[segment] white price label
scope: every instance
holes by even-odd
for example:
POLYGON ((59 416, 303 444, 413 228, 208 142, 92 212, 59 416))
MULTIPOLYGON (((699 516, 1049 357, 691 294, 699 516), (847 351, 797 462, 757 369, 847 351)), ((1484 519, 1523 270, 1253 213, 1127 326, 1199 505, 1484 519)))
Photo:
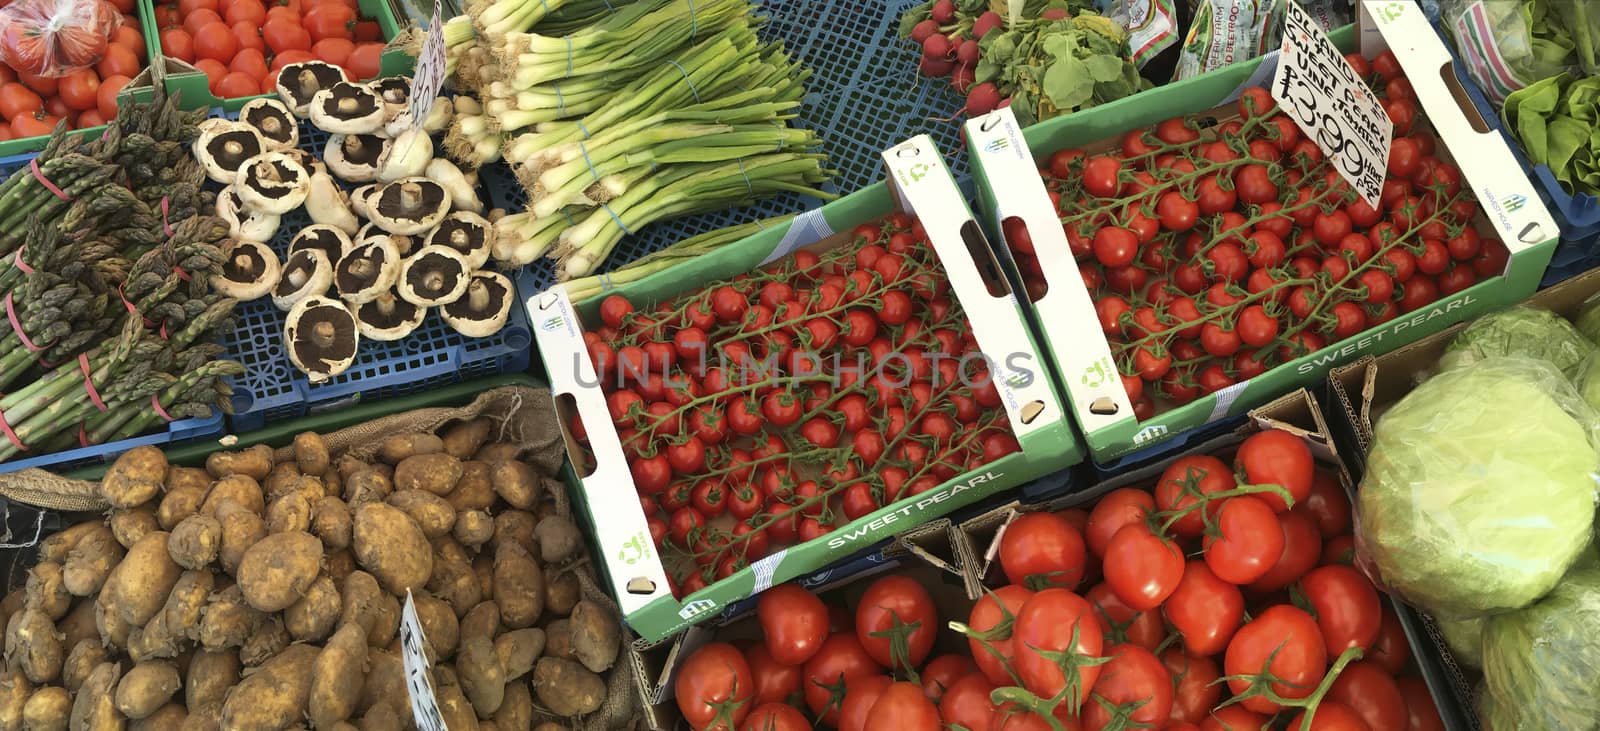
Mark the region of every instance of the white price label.
POLYGON ((407 111, 412 129, 420 128, 426 120, 442 86, 446 73, 446 51, 440 0, 435 0, 433 12, 423 47, 415 66, 407 111))
POLYGON ((1280 60, 1270 88, 1271 96, 1319 148, 1364 200, 1375 208, 1379 207, 1394 126, 1379 100, 1327 37, 1319 23, 1294 0, 1288 0, 1280 60))
POLYGON ((424 632, 415 608, 413 597, 408 590, 399 629, 402 643, 402 659, 405 672, 407 689, 416 725, 420 731, 448 731, 439 708, 428 670, 424 632))

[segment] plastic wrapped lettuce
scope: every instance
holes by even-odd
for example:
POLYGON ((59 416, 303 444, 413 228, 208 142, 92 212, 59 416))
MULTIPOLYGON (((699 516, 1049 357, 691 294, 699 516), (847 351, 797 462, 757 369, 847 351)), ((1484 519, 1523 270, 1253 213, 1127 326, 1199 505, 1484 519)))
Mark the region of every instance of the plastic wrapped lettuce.
POLYGON ((1600 691, 1594 683, 1600 670, 1600 576, 1600 572, 1586 568, 1569 573, 1546 597, 1526 609, 1493 617, 1485 621, 1483 637, 1484 706, 1489 709, 1494 729, 1560 729, 1564 731, 1593 731, 1600 728, 1600 691))
POLYGON ((1434 619, 1452 656, 1460 665, 1474 668, 1481 667, 1483 618, 1460 620, 1448 620, 1434 619))
POLYGON ((1592 295, 1581 305, 1578 316, 1575 320, 1576 329, 1585 337, 1592 342, 1600 344, 1600 294, 1592 295))
POLYGON ((1423 383, 1393 407, 1377 422, 1366 474, 1358 494, 1356 539, 1361 563, 1405 599, 1444 620, 1486 616, 1527 606, 1549 591, 1589 543, 1593 526, 1600 457, 1593 446, 1597 416, 1562 375, 1547 361, 1495 357, 1452 368, 1423 383))
POLYGON ((1579 393, 1586 403, 1600 412, 1600 352, 1586 361, 1575 381, 1579 393))
POLYGON ((1455 368, 1493 356, 1518 356, 1549 361, 1570 378, 1576 379, 1586 361, 1596 350, 1595 344, 1581 334, 1570 322, 1548 310, 1524 305, 1519 305, 1483 316, 1472 322, 1450 342, 1440 362, 1441 369, 1455 368))

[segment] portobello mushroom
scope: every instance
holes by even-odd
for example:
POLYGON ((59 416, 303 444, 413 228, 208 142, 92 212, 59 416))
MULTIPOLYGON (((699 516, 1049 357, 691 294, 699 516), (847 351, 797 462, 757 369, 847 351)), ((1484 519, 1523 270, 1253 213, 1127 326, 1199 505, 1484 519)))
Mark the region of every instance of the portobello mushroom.
POLYGON ((250 100, 240 111, 239 121, 257 131, 270 150, 287 150, 295 148, 298 141, 299 122, 288 108, 279 100, 266 97, 250 100))
POLYGON ((441 313, 446 323, 466 337, 487 337, 499 331, 506 323, 514 295, 512 284, 506 276, 497 272, 479 271, 471 275, 465 294, 455 301, 441 306, 441 313))
POLYGON ((426 315, 427 310, 404 300, 392 289, 358 306, 355 313, 358 326, 362 337, 377 341, 392 341, 402 339, 420 326, 426 315))
POLYGON ((202 164, 210 180, 227 185, 233 183, 239 170, 245 162, 267 150, 268 144, 254 128, 237 122, 225 122, 220 124, 206 124, 194 141, 192 147, 193 154, 202 164))
POLYGON ((337 264, 354 246, 351 239, 341 229, 325 224, 314 224, 304 228, 294 236, 289 245, 288 252, 291 257, 298 251, 305 249, 315 249, 323 252, 330 264, 337 264))
POLYGON ((381 99, 385 108, 385 122, 392 120, 407 110, 410 98, 411 79, 399 76, 391 76, 373 80, 367 84, 381 99))
POLYGON ((310 119, 315 126, 327 132, 347 135, 375 133, 382 129, 385 119, 386 108, 381 97, 365 85, 343 81, 315 93, 309 109, 310 119))
POLYGON ((420 307, 440 306, 457 300, 464 294, 471 278, 471 269, 462 255, 454 249, 447 246, 436 245, 423 247, 403 261, 397 285, 400 296, 407 301, 420 307))
POLYGON ((354 316, 341 302, 326 297, 314 295, 303 298, 292 307, 286 321, 284 340, 291 362, 306 375, 312 383, 319 383, 343 372, 353 363, 359 344, 359 333, 354 316))
POLYGON ((220 277, 213 277, 210 281, 212 288, 219 293, 243 302, 258 298, 270 292, 279 281, 281 270, 278 258, 266 244, 253 241, 234 241, 225 248, 220 277))
POLYGON ((421 177, 407 177, 388 183, 367 200, 369 219, 387 233, 409 236, 421 234, 438 225, 449 212, 450 196, 440 183, 421 177))
POLYGON ((249 209, 281 216, 297 208, 305 201, 310 189, 310 173, 300 163, 297 156, 281 152, 265 152, 245 162, 238 172, 234 184, 240 198, 249 209))
POLYGON ((490 256, 492 227, 489 221, 480 215, 470 211, 455 211, 444 218, 437 227, 430 232, 424 241, 424 245, 444 245, 454 249, 463 255, 471 270, 481 269, 487 262, 490 256))
POLYGON ((370 243, 359 246, 344 256, 338 263, 335 270, 334 284, 340 297, 351 304, 359 304, 373 300, 394 286, 401 268, 401 258, 392 240, 385 237, 373 239, 370 243))
POLYGON ((291 254, 283 266, 281 274, 272 291, 274 304, 278 309, 287 311, 305 297, 325 294, 331 285, 334 277, 333 265, 322 250, 314 248, 305 248, 291 254))
POLYGON ((216 215, 228 223, 231 236, 237 239, 256 242, 267 242, 275 235, 281 219, 278 215, 249 210, 246 206, 236 186, 228 185, 217 196, 216 215))
POLYGON ((378 162, 390 145, 390 140, 373 135, 331 135, 325 147, 323 161, 334 176, 347 182, 362 183, 376 181, 378 162))
POLYGON ((296 116, 303 119, 308 116, 310 105, 318 93, 348 79, 345 73, 340 67, 321 61, 314 60, 283 65, 276 77, 276 90, 280 99, 296 116))

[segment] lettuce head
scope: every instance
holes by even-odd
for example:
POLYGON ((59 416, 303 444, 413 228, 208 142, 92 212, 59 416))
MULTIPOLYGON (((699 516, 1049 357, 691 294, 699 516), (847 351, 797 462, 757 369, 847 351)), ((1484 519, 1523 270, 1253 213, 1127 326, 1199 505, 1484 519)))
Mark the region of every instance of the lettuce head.
POLYGON ((1383 582, 1413 604, 1442 619, 1470 619, 1518 609, 1536 601, 1555 585, 1591 540, 1600 458, 1593 446, 1596 417, 1567 380, 1547 361, 1492 357, 1448 370, 1421 384, 1386 413, 1377 423, 1366 474, 1358 494, 1357 549, 1383 582))
POLYGON ((1545 598, 1522 610, 1492 617, 1484 622, 1483 641, 1484 702, 1479 703, 1480 714, 1487 709, 1492 729, 1560 729, 1564 731, 1594 731, 1600 728, 1600 693, 1596 693, 1594 681, 1600 670, 1600 608, 1600 573, 1590 568, 1572 571, 1545 598))
POLYGON ((1460 665, 1474 668, 1481 667, 1482 626, 1485 621, 1481 618, 1460 620, 1449 620, 1435 619, 1436 624, 1452 656, 1460 665))
POLYGON ((1544 360, 1553 364, 1569 378, 1576 379, 1586 361, 1596 350, 1596 346, 1565 319, 1548 310, 1530 306, 1518 305, 1486 315, 1468 324, 1448 345, 1440 364, 1443 369, 1455 368, 1494 356, 1513 356, 1544 360))

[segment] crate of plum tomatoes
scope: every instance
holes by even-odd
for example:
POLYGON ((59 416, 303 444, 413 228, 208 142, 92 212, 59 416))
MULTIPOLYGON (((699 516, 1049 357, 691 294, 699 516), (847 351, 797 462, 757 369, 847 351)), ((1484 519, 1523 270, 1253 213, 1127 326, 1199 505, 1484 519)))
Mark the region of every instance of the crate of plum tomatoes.
POLYGON ((1085 453, 1069 426, 1035 344, 980 231, 930 139, 923 135, 883 153, 890 179, 723 249, 575 304, 560 287, 530 298, 528 309, 582 482, 579 503, 586 506, 615 593, 631 625, 647 640, 663 638, 743 599, 982 498, 1081 461, 1085 453))
POLYGON ((1558 229, 1502 138, 1471 119, 1475 112, 1455 99, 1438 70, 1450 70, 1448 53, 1422 14, 1401 9, 1365 22, 1360 51, 1328 48, 1378 100, 1394 127, 1387 160, 1365 167, 1376 203, 1361 196, 1319 144, 1267 89, 1277 55, 1020 130, 1005 109, 968 122, 967 131, 982 192, 979 201, 1003 241, 1000 255, 1026 298, 1095 461, 1105 463, 1218 419, 1238 415, 1363 354, 1383 353, 1532 292, 1553 254, 1558 229))

